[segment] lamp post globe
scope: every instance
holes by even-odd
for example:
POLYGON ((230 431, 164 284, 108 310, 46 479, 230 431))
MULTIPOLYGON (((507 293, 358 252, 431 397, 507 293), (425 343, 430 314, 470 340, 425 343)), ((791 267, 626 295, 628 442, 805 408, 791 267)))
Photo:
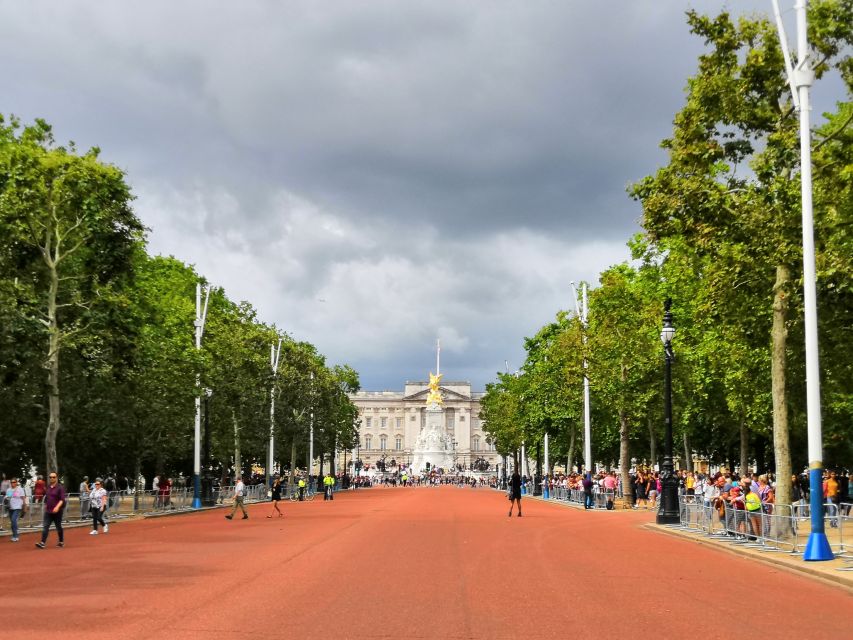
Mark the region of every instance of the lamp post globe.
POLYGON ((674 354, 671 343, 675 335, 675 329, 672 322, 671 299, 667 298, 665 302, 661 339, 664 347, 665 363, 664 392, 665 446, 665 454, 663 460, 661 472, 662 492, 659 509, 656 520, 658 524, 678 524, 680 520, 678 500, 678 479, 675 473, 673 457, 671 365, 674 360, 674 354))

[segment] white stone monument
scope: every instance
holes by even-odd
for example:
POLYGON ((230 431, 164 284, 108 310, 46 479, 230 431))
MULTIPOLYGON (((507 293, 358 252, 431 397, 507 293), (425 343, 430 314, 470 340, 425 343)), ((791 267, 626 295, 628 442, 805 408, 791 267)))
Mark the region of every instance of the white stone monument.
POLYGON ((412 468, 415 473, 427 471, 427 462, 430 469, 437 468, 448 470, 453 469, 453 444, 452 439, 444 430, 444 419, 443 398, 439 386, 441 377, 440 370, 440 342, 437 341, 437 350, 436 375, 430 373, 429 392, 426 400, 425 423, 422 427, 414 446, 412 468))

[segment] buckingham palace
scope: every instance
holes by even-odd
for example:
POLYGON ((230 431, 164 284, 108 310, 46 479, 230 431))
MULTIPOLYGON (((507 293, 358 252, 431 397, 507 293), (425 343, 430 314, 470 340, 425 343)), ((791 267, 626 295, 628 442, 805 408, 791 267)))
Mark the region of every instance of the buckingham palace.
MULTIPOLYGON (((351 399, 358 408, 361 422, 359 444, 356 454, 365 464, 372 466, 384 457, 389 466, 393 460, 398 464, 411 464, 415 443, 426 422, 426 401, 429 391, 429 383, 425 381, 405 382, 403 391, 361 391, 351 395, 351 399)), ((487 462, 490 469, 494 469, 499 457, 483 430, 480 418, 480 399, 484 394, 480 392, 472 392, 470 382, 442 382, 440 389, 443 398, 442 429, 452 440, 454 457, 457 468, 470 469, 476 460, 481 458, 487 462)))

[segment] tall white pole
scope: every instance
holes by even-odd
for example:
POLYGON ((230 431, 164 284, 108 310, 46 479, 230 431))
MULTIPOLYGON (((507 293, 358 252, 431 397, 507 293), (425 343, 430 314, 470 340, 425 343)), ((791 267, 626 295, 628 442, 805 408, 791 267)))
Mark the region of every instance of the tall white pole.
POLYGON ((275 405, 275 379, 279 362, 282 339, 279 340, 277 345, 271 345, 271 366, 273 378, 273 382, 271 386, 270 409, 269 455, 267 474, 267 484, 271 483, 272 476, 274 469, 274 427, 275 405))
MULTIPOLYGON (((201 422, 201 400, 200 395, 201 391, 200 374, 196 373, 196 380, 194 435, 194 448, 193 479, 194 495, 192 504, 193 508, 201 508, 201 486, 200 482, 201 460, 200 426, 201 422)), ((207 288, 203 308, 201 297, 201 284, 197 282, 196 293, 196 318, 194 323, 195 331, 195 349, 200 352, 210 288, 207 288)))
POLYGON ((797 25, 797 65, 792 69, 785 32, 777 0, 772 1, 788 79, 792 89, 792 102, 799 111, 799 131, 800 135, 804 313, 806 365, 807 420, 811 526, 803 559, 809 561, 827 561, 834 557, 826 536, 824 526, 824 508, 821 487, 823 478, 821 413, 816 288, 816 276, 813 217, 810 115, 810 88, 814 81, 814 72, 810 60, 807 32, 807 0, 796 0, 794 7, 797 25))
POLYGON ((808 452, 810 475, 812 521, 810 534, 804 556, 806 560, 832 560, 833 555, 824 530, 822 487, 823 464, 818 341, 815 256, 813 222, 810 114, 810 87, 814 81, 814 75, 809 58, 809 47, 807 37, 807 0, 796 0, 795 7, 797 22, 797 36, 798 62, 793 74, 799 100, 801 168, 802 227, 806 370, 808 452))
POLYGON ((549 437, 547 432, 544 437, 544 473, 547 477, 550 473, 549 458, 549 437))
POLYGON ((440 339, 437 339, 437 343, 436 364, 436 375, 437 377, 440 373, 440 350, 441 352, 440 343, 440 339))
POLYGON ((312 473, 314 456, 313 451, 314 445, 313 441, 314 435, 314 430, 313 385, 314 374, 311 371, 310 378, 311 383, 310 400, 311 404, 310 409, 309 432, 309 443, 308 466, 308 483, 310 488, 311 477, 312 473))
MULTIPOLYGON (((586 373, 588 366, 588 362, 585 356, 583 361, 584 375, 584 465, 586 469, 592 471, 591 436, 590 408, 589 380, 586 373)), ((583 282, 581 299, 579 303, 574 281, 571 284, 573 290, 577 315, 581 322, 583 330, 582 341, 585 346, 587 343, 588 313, 588 304, 587 285, 583 282)))

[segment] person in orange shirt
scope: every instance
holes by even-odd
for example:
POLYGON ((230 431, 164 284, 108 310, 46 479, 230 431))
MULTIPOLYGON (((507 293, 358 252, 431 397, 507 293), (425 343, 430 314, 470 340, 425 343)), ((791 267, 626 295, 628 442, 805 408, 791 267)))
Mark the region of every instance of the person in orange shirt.
MULTIPOLYGON (((833 516, 837 515, 838 507, 840 499, 839 485, 836 472, 833 469, 828 475, 823 484, 823 490, 824 502, 835 506, 827 508, 827 515, 833 516)), ((831 527, 836 528, 838 525, 837 517, 831 517, 830 521, 831 527)))

